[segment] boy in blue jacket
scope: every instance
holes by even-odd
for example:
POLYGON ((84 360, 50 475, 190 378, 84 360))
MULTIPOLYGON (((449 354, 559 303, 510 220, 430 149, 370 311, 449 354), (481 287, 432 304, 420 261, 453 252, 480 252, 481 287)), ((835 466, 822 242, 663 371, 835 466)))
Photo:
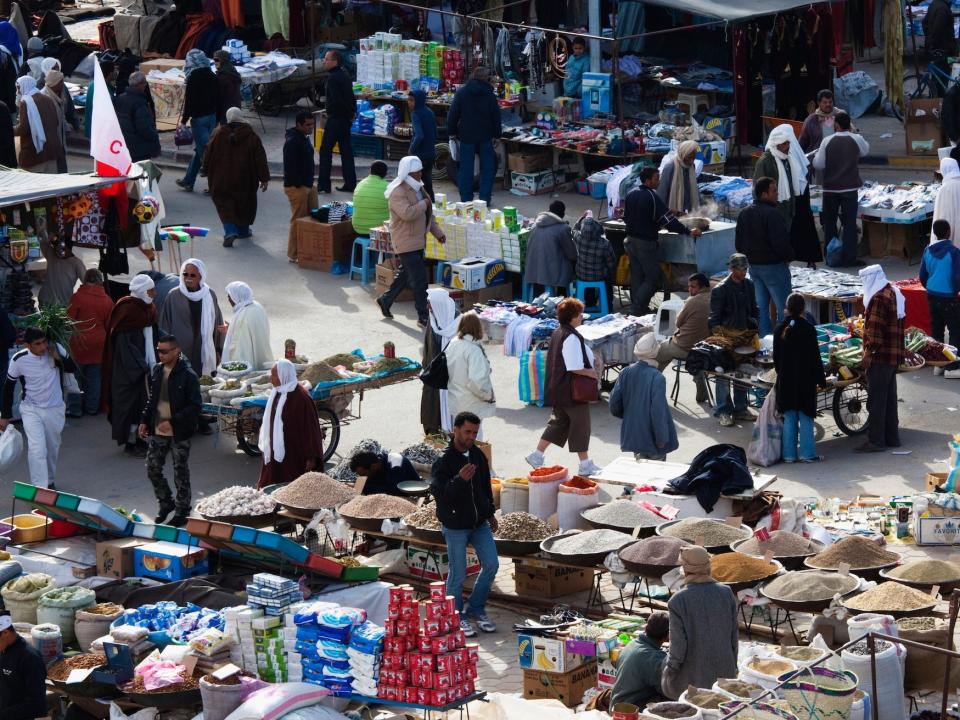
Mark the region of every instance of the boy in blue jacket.
POLYGON ((436 154, 437 127, 434 114, 426 105, 427 93, 422 90, 413 90, 408 97, 408 105, 410 109, 413 134, 410 143, 410 154, 415 155, 420 159, 423 167, 422 172, 422 181, 429 195, 433 200, 432 172, 436 154))
POLYGON ((939 342, 944 342, 944 329, 948 329, 950 344, 957 345, 960 341, 960 261, 960 249, 956 248, 951 239, 951 227, 947 221, 942 219, 934 221, 932 229, 937 239, 924 250, 920 271, 920 283, 926 288, 933 336, 939 342))

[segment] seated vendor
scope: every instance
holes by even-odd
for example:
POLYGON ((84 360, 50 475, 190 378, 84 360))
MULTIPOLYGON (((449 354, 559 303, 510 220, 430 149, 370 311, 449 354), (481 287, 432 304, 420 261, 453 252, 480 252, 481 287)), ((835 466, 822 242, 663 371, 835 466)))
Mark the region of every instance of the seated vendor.
POLYGON ((420 476, 410 461, 398 453, 376 453, 364 451, 356 453, 351 459, 350 468, 359 478, 366 478, 362 490, 362 495, 381 494, 404 496, 398 487, 401 482, 420 481, 420 476))
POLYGON ((0 711, 7 720, 27 720, 44 717, 48 714, 46 698, 46 670, 39 652, 22 638, 15 629, 9 612, 3 610, 0 614, 0 674, 0 711))
POLYGON ((378 160, 372 163, 370 167, 370 174, 358 183, 353 193, 353 209, 352 224, 355 231, 358 235, 364 236, 368 235, 371 229, 380 226, 391 217, 385 193, 388 184, 386 180, 388 168, 385 162, 378 160))
POLYGON ((586 40, 578 36, 572 40, 572 55, 568 58, 565 66, 564 91, 564 96, 574 98, 580 98, 582 93, 582 81, 584 73, 589 71, 590 65, 590 57, 586 51, 586 40))
POLYGON ((649 703, 664 699, 661 687, 661 673, 666 654, 662 646, 669 638, 669 616, 663 612, 654 612, 648 619, 644 632, 626 646, 620 654, 617 666, 617 677, 610 702, 611 707, 619 703, 630 703, 642 709, 649 703))

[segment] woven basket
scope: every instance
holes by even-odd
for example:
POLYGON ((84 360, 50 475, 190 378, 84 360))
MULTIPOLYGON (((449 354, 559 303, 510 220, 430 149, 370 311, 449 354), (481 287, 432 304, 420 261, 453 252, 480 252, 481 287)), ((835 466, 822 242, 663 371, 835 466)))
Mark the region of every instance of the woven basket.
POLYGON ((820 666, 803 670, 783 685, 784 697, 793 709, 799 720, 849 720, 858 681, 857 675, 849 671, 838 672, 820 666))

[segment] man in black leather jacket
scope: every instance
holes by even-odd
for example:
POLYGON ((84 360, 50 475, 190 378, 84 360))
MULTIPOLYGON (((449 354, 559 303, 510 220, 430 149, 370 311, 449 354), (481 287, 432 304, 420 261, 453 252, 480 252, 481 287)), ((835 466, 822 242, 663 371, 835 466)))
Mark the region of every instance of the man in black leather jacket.
POLYGON ((457 608, 461 613, 460 628, 469 638, 476 634, 470 619, 475 620, 482 631, 492 633, 497 629, 486 614, 485 604, 499 567, 498 555, 493 535, 498 526, 493 498, 489 465, 484 454, 475 444, 480 425, 480 418, 469 412, 461 412, 455 417, 453 439, 442 457, 433 464, 431 492, 436 501, 438 518, 442 524, 449 558, 449 571, 445 592, 456 599, 457 608), (467 564, 466 547, 470 544, 482 566, 466 608, 463 602, 462 586, 466 578, 467 564))

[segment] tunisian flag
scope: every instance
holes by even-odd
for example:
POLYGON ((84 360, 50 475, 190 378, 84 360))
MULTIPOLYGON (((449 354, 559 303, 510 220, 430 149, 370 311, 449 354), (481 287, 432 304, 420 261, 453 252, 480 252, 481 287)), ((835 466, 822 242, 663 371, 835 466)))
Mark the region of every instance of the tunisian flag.
MULTIPOLYGON (((111 96, 98 62, 94 61, 93 93, 94 92, 92 113, 90 154, 95 159, 95 173, 102 177, 127 177, 132 165, 132 160, 121 130, 111 96)), ((127 227, 127 198, 125 180, 103 188, 98 192, 105 208, 111 197, 116 203, 121 227, 127 227)))

